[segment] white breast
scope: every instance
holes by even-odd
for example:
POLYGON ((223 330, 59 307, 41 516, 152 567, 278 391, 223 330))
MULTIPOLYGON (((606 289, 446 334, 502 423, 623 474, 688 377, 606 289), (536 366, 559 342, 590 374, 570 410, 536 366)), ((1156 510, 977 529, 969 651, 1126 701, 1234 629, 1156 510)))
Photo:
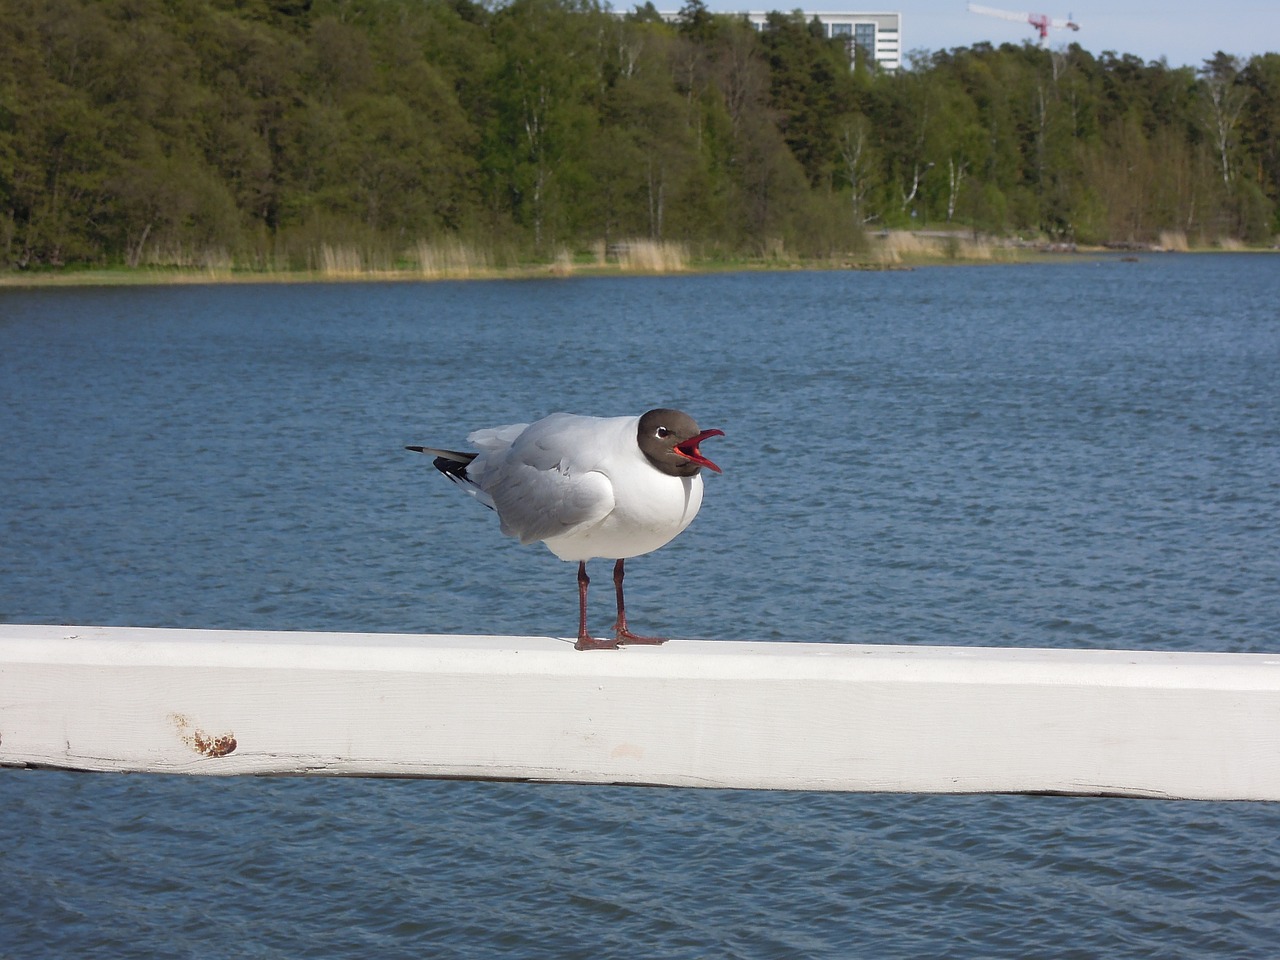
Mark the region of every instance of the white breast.
POLYGON ((504 532, 526 543, 541 540, 561 559, 575 561, 596 558, 627 558, 650 552, 666 544, 690 524, 700 508, 703 491, 702 477, 680 478, 660 472, 643 456, 636 441, 637 417, 603 419, 556 414, 517 432, 507 427, 478 433, 469 438, 483 450, 467 472, 492 500, 504 532))

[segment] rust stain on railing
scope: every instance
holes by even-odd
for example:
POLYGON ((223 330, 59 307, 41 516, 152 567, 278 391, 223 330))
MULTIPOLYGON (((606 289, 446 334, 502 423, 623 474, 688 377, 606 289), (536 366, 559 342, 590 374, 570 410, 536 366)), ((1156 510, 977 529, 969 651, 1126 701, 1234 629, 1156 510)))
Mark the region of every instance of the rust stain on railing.
POLYGON ((234 734, 230 732, 217 736, 213 736, 198 728, 192 729, 193 725, 186 715, 174 713, 170 715, 170 719, 174 724, 183 742, 199 754, 209 758, 222 758, 235 751, 238 745, 234 734))

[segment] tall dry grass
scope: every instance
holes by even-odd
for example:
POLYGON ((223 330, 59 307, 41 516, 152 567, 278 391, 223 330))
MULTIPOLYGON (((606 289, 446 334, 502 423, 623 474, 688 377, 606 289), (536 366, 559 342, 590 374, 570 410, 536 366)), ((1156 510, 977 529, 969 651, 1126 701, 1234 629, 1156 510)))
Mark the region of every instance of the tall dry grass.
POLYGON ((572 251, 567 247, 561 246, 557 250, 550 268, 550 273, 555 276, 570 276, 576 271, 576 265, 572 251))
POLYGON ((174 241, 170 241, 148 245, 141 253, 135 266, 170 268, 201 271, 213 274, 230 272, 234 264, 232 255, 227 249, 220 247, 197 248, 174 241))
POLYGON ((351 244, 335 244, 321 243, 316 264, 317 271, 326 279, 356 279, 372 275, 395 273, 393 257, 386 251, 370 246, 362 247, 351 244))
POLYGON ((358 276, 365 272, 363 260, 358 249, 349 245, 340 245, 332 246, 326 243, 320 245, 318 269, 320 273, 327 278, 341 278, 358 276))
POLYGON ((1190 248, 1185 231, 1162 231, 1159 235, 1158 244, 1159 248, 1165 251, 1178 252, 1188 252, 1190 248))
POLYGON ((418 271, 422 277, 429 279, 456 278, 468 278, 489 273, 492 268, 492 257, 487 253, 456 238, 448 238, 434 241, 419 240, 410 256, 418 265, 418 271))
POLYGON ((654 273, 666 273, 679 272, 686 269, 689 257, 687 249, 684 244, 667 241, 660 241, 645 239, 630 239, 614 245, 616 259, 621 269, 631 272, 654 273))
POLYGON ((879 261, 887 265, 899 264, 906 260, 945 259, 971 261, 990 261, 998 258, 997 248, 987 239, 975 238, 957 233, 919 234, 909 231, 894 231, 875 235, 879 242, 872 247, 879 261))

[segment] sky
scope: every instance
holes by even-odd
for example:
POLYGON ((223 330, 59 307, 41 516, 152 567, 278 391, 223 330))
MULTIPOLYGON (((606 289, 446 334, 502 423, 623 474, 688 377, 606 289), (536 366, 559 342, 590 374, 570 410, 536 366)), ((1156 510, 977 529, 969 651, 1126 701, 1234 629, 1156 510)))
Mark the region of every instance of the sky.
MULTIPOLYGON (((1169 65, 1199 67, 1219 49, 1247 60, 1253 53, 1280 53, 1280 0, 1121 0, 1029 0, 979 0, 984 6, 1018 12, 1046 13, 1061 20, 1071 16, 1081 30, 1050 30, 1049 44, 1052 48, 1075 42, 1096 56, 1105 51, 1136 55, 1146 62, 1165 58, 1169 65)), ((904 54, 918 48, 934 51, 986 41, 996 45, 1039 39, 1031 26, 966 12, 966 0, 807 0, 704 0, 709 10, 720 13, 779 9, 788 11, 799 8, 807 12, 901 12, 904 54)), ((654 3, 661 9, 679 9, 681 2, 654 3)), ((614 0, 614 7, 624 8, 628 5, 614 0)))

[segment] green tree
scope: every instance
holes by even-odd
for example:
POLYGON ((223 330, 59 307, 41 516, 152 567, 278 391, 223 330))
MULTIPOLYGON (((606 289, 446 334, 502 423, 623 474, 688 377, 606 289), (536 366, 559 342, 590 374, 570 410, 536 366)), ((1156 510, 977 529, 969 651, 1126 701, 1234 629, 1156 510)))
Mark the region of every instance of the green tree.
POLYGON ((1239 81, 1239 61, 1219 51, 1211 60, 1206 61, 1202 70, 1200 119, 1209 137, 1218 161, 1224 189, 1228 189, 1235 175, 1236 158, 1235 154, 1238 143, 1238 130, 1250 89, 1239 81))
POLYGON ((1257 186, 1271 212, 1270 233, 1280 232, 1280 54, 1268 53, 1252 57, 1240 75, 1240 81, 1249 92, 1241 127, 1241 141, 1249 160, 1248 176, 1257 186))
POLYGON ((491 169, 500 176, 499 189, 506 193, 517 221, 531 229, 535 250, 545 251, 549 244, 571 238, 577 192, 585 186, 586 174, 577 145, 587 142, 597 123, 596 97, 600 90, 602 71, 595 31, 603 15, 591 1, 558 3, 554 0, 515 0, 494 16, 495 38, 502 53, 492 82, 496 116, 489 143, 491 169))
POLYGON ((875 146, 871 122, 860 112, 843 115, 837 125, 837 144, 841 163, 838 182, 848 189, 852 227, 859 230, 865 225, 879 218, 880 214, 873 206, 872 198, 878 193, 880 161, 875 146))
POLYGON ((1280 54, 1266 53, 1244 62, 1218 51, 1198 71, 1118 53, 986 44, 912 55, 905 70, 885 71, 855 59, 800 14, 771 13, 763 30, 690 0, 670 25, 649 2, 618 18, 591 0, 159 0, 0 0, 0 257, 17 267, 90 262, 193 262, 232 255, 241 263, 309 263, 321 243, 361 243, 391 252, 444 233, 500 242, 545 256, 561 246, 639 235, 685 240, 705 250, 831 253, 856 245, 861 224, 963 223, 977 230, 1091 240, 1151 240, 1172 229, 1206 241, 1231 236, 1262 242, 1280 228, 1280 54))
POLYGON ((854 81, 847 52, 842 41, 826 39, 819 31, 816 35, 799 12, 787 15, 770 13, 760 37, 770 69, 770 106, 776 113, 777 123, 791 152, 803 167, 812 186, 829 185, 837 159, 838 120, 853 106, 854 81))
MULTIPOLYGON (((686 101, 673 83, 672 64, 682 41, 665 26, 651 22, 624 21, 614 24, 615 79, 606 92, 601 109, 602 138, 593 154, 593 179, 604 209, 601 232, 607 240, 620 235, 645 236, 660 240, 671 235, 672 225, 670 212, 675 202, 686 193, 690 178, 700 165, 695 134, 697 126, 689 121, 686 101)), ((690 224, 676 215, 676 235, 684 234, 690 224)))

